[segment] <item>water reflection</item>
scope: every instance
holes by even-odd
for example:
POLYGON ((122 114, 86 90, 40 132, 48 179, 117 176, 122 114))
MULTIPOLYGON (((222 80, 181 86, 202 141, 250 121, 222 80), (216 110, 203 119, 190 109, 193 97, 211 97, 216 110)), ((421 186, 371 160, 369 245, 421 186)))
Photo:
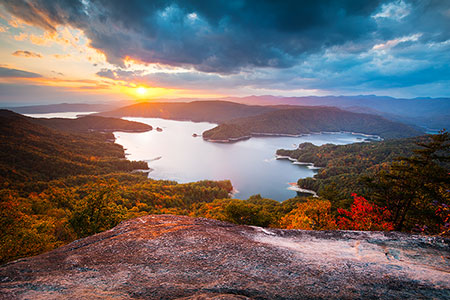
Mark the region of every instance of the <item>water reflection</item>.
POLYGON ((286 160, 275 160, 275 153, 278 148, 293 149, 299 144, 305 142, 310 142, 316 145, 321 145, 326 143, 345 144, 361 141, 362 136, 346 133, 332 134, 317 134, 300 137, 257 137, 231 144, 226 144, 206 142, 200 137, 193 137, 194 133, 199 134, 217 125, 209 123, 197 123, 186 121, 177 121, 154 118, 125 118, 125 119, 149 124, 153 126, 162 128, 161 132, 154 130, 142 133, 133 133, 115 132, 116 142, 126 147, 127 158, 134 160, 146 160, 153 171, 149 173, 149 177, 157 179, 167 179, 182 182, 189 182, 207 179, 215 180, 230 179, 235 189, 239 191, 235 196, 236 198, 245 199, 254 194, 260 194, 264 197, 275 199, 281 201, 295 196, 296 192, 288 189, 290 182, 295 182, 300 178, 312 176, 316 172, 303 165, 298 165, 286 160))

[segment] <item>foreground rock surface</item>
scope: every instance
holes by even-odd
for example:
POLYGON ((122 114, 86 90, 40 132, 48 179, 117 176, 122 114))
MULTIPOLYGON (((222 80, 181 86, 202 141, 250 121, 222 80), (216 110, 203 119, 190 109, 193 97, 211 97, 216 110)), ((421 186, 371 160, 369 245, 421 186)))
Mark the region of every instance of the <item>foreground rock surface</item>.
POLYGON ((441 238, 414 236, 396 233, 358 232, 342 231, 326 232, 268 229, 246 226, 238 226, 218 221, 166 215, 151 215, 124 222, 111 230, 77 241, 55 250, 35 257, 19 260, 0 267, 0 299, 247 299, 397 299, 401 298, 424 299, 450 299, 450 241, 441 238))

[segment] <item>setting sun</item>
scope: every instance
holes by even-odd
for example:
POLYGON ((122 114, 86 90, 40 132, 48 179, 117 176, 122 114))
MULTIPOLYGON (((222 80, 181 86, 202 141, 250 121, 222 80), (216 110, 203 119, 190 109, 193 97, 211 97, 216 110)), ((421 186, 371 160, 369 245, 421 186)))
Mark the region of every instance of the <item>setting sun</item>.
POLYGON ((143 96, 147 94, 147 88, 140 86, 142 87, 139 87, 136 89, 136 93, 141 96, 143 96))

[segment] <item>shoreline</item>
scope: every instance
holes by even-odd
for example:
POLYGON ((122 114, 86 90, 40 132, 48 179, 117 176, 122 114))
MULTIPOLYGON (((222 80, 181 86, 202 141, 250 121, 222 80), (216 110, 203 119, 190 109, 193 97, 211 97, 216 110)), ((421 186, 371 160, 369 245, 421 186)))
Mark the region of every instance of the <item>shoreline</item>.
MULTIPOLYGON (((292 164, 302 165, 306 165, 308 169, 313 170, 318 170, 322 168, 323 167, 318 167, 313 164, 315 163, 297 161, 298 160, 289 156, 277 155, 275 155, 276 159, 286 159, 292 162, 292 164)), ((319 197, 317 193, 315 191, 302 188, 296 183, 289 183, 290 187, 286 188, 289 190, 295 191, 299 193, 310 194, 314 197, 319 197)), ((314 180, 314 177, 310 177, 313 178, 314 180)))
POLYGON ((240 141, 249 139, 253 136, 246 136, 235 138, 222 139, 218 140, 214 139, 209 139, 202 136, 203 140, 208 141, 206 142, 221 143, 231 143, 240 141))
POLYGON ((300 165, 305 165, 311 170, 318 170, 322 168, 324 167, 319 167, 314 165, 314 163, 307 162, 303 162, 299 161, 296 159, 289 156, 277 155, 276 153, 275 158, 278 159, 286 159, 290 160, 293 164, 300 165))
POLYGON ((155 169, 150 168, 148 169, 136 169, 131 171, 132 175, 134 173, 149 173, 153 171, 155 169))
POLYGON ((151 131, 154 129, 152 128, 150 129, 132 129, 128 130, 124 129, 88 129, 88 132, 107 132, 105 133, 113 132, 111 133, 117 132, 134 133, 141 133, 151 131))
POLYGON ((327 134, 349 134, 357 136, 358 135, 365 137, 361 142, 379 141, 383 141, 384 139, 378 135, 372 134, 361 133, 348 131, 340 131, 332 132, 322 131, 320 132, 314 132, 297 134, 277 133, 261 133, 253 132, 249 135, 235 138, 217 139, 212 139, 206 138, 202 136, 204 140, 209 142, 224 143, 231 143, 252 138, 253 137, 298 137, 314 135, 327 134))
POLYGON ((299 193, 310 194, 314 197, 317 198, 319 197, 317 193, 316 192, 312 190, 304 189, 298 186, 298 184, 294 183, 289 183, 290 187, 286 188, 289 190, 295 191, 299 193))

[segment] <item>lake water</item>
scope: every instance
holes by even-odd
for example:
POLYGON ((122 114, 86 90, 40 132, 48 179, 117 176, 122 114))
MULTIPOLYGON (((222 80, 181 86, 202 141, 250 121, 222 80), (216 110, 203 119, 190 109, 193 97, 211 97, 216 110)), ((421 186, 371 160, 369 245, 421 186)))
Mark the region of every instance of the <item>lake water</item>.
POLYGON ((152 170, 149 174, 150 178, 174 180, 183 183, 207 179, 214 180, 230 179, 237 192, 234 198, 245 199, 254 194, 260 194, 264 197, 282 201, 296 196, 296 192, 288 189, 290 183, 295 182, 300 178, 313 176, 315 171, 303 165, 297 165, 287 160, 275 160, 275 153, 277 149, 295 149, 300 143, 309 142, 318 145, 329 143, 338 144, 359 143, 364 136, 345 133, 316 134, 299 137, 255 137, 248 140, 227 144, 206 142, 200 137, 192 137, 193 133, 199 134, 216 126, 215 124, 168 120, 155 118, 123 118, 128 120, 141 122, 154 126, 152 131, 141 133, 135 133, 115 132, 116 142, 124 147, 129 160, 146 160, 152 170), (157 132, 156 127, 163 128, 162 132, 157 132))
POLYGON ((55 113, 43 113, 23 114, 23 115, 35 118, 62 118, 75 119, 78 117, 76 116, 87 115, 92 114, 97 112, 59 112, 55 113))

